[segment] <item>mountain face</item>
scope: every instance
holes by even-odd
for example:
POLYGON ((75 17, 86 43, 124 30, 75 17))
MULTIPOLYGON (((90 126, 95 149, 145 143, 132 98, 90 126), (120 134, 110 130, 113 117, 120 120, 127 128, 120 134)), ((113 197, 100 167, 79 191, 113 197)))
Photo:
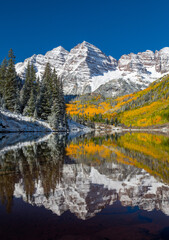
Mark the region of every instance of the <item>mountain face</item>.
POLYGON ((113 71, 116 69, 117 65, 117 60, 111 57, 107 57, 103 52, 94 46, 86 42, 82 42, 84 43, 78 45, 70 51, 70 52, 60 72, 61 78, 62 76, 65 92, 68 94, 76 94, 74 95, 85 93, 89 93, 93 90, 91 90, 90 79, 92 79, 92 77, 103 75, 104 72, 113 71))
POLYGON ((49 62, 53 68, 55 68, 59 76, 62 80, 65 94, 77 95, 94 92, 109 96, 116 96, 131 93, 135 91, 141 90, 148 86, 153 81, 169 72, 169 47, 164 48, 159 51, 155 51, 155 53, 149 50, 137 54, 131 53, 127 55, 123 55, 119 60, 117 60, 110 56, 106 56, 102 51, 93 45, 84 41, 84 42, 76 46, 69 52, 60 46, 48 52, 44 55, 34 55, 26 60, 22 63, 16 63, 16 70, 17 72, 24 80, 26 67, 29 61, 34 64, 38 76, 41 78, 43 74, 46 63, 49 62))
POLYGON ((33 63, 37 74, 40 78, 41 79, 45 69, 46 64, 49 62, 51 66, 52 67, 58 70, 59 69, 62 67, 65 61, 68 54, 68 51, 67 51, 63 48, 60 46, 59 47, 52 49, 54 50, 49 51, 44 55, 39 54, 37 55, 34 54, 32 57, 25 59, 26 60, 22 63, 17 63, 16 66, 16 70, 20 77, 23 79, 25 78, 25 70, 28 64, 28 62, 33 63))
POLYGON ((43 206, 59 216, 68 210, 79 218, 85 220, 94 216, 108 205, 111 205, 118 200, 120 201, 123 206, 137 206, 141 209, 148 211, 151 211, 155 209, 160 210, 167 215, 169 215, 169 204, 168 200, 169 196, 169 187, 163 183, 159 182, 145 171, 129 165, 122 165, 111 163, 107 163, 98 167, 92 167, 81 164, 64 164, 62 172, 62 178, 56 186, 47 197, 45 195, 42 182, 39 180, 36 184, 35 191, 32 199, 28 199, 24 187, 24 183, 21 179, 20 182, 15 184, 15 189, 14 196, 17 198, 21 198, 25 201, 27 201, 31 204, 37 206, 43 206))

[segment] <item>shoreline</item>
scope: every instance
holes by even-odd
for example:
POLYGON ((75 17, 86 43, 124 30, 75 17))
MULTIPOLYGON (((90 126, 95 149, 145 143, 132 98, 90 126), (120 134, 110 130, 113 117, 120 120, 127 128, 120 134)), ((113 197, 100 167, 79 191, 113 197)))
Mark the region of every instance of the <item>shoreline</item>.
POLYGON ((128 129, 122 128, 122 131, 141 131, 156 132, 162 132, 169 133, 169 128, 164 128, 160 129, 156 128, 158 129, 150 128, 145 128, 143 129, 139 128, 141 129, 133 128, 128 129))
POLYGON ((169 136, 169 123, 157 126, 150 126, 142 128, 134 127, 134 126, 130 128, 131 127, 120 126, 114 127, 116 126, 103 124, 99 123, 96 123, 95 126, 94 130, 97 132, 103 132, 103 131, 111 133, 114 132, 156 132, 164 134, 168 134, 169 136))

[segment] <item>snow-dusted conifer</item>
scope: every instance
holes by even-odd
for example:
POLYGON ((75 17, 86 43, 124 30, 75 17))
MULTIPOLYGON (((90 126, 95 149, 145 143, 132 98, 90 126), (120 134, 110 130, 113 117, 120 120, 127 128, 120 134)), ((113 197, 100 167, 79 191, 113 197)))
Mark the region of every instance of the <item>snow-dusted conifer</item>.
POLYGON ((40 96, 37 104, 38 112, 38 117, 40 117, 42 119, 47 120, 47 119, 51 112, 51 109, 50 98, 48 94, 48 90, 46 85, 44 84, 42 84, 40 91, 40 96))
POLYGON ((30 89, 29 85, 30 79, 30 63, 29 61, 26 69, 25 72, 25 81, 22 89, 21 90, 20 94, 20 98, 22 109, 23 112, 24 108, 25 108, 30 96, 30 89))
POLYGON ((36 74, 33 64, 30 65, 29 61, 27 66, 25 76, 26 74, 25 82, 23 87, 21 91, 20 98, 21 100, 22 110, 25 114, 26 113, 26 109, 25 109, 27 106, 29 100, 31 96, 31 92, 32 90, 35 91, 36 75, 36 74))
POLYGON ((17 93, 18 84, 17 81, 17 77, 15 69, 15 57, 12 49, 10 49, 8 56, 9 58, 8 65, 6 73, 5 93, 4 97, 6 108, 11 111, 14 111, 15 103, 16 105, 17 93))
POLYGON ((20 100, 19 87, 17 90, 16 103, 15 101, 14 112, 17 113, 21 113, 21 105, 20 100))
POLYGON ((52 100, 52 84, 51 86, 52 80, 52 73, 49 62, 48 64, 47 62, 46 68, 45 66, 45 71, 42 80, 40 90, 40 97, 37 104, 38 114, 39 117, 45 120, 47 120, 48 116, 51 114, 52 100))
POLYGON ((59 113, 61 113, 62 121, 62 126, 66 128, 68 127, 67 120, 66 111, 65 98, 64 100, 63 85, 61 78, 58 82, 59 86, 59 103, 61 112, 59 113))
POLYGON ((29 117, 34 116, 34 114, 36 106, 36 97, 34 89, 32 89, 31 92, 30 97, 26 106, 24 109, 24 114, 29 116, 31 116, 29 117))
POLYGON ((67 127, 67 122, 65 110, 65 105, 63 91, 62 82, 60 81, 59 80, 55 71, 54 69, 52 76, 52 108, 50 116, 49 115, 48 120, 51 126, 54 130, 65 130, 67 127))
MULTIPOLYGON (((1 103, 5 102, 4 101, 4 88, 6 79, 6 75, 8 63, 6 58, 5 58, 2 63, 0 67, 0 95, 1 103)), ((1 106, 2 108, 2 103, 1 106)))
POLYGON ((33 116, 36 120, 38 117, 38 112, 37 108, 38 110, 37 106, 35 106, 35 110, 33 116))

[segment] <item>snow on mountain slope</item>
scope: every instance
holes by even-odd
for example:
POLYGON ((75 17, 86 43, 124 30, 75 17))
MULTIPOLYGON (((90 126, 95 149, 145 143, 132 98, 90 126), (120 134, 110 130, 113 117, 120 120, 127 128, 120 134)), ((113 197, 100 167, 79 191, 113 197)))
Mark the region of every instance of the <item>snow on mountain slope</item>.
POLYGON ((127 55, 123 55, 118 61, 111 56, 107 56, 99 49, 93 45, 85 41, 76 46, 69 52, 62 47, 58 47, 48 52, 44 55, 34 55, 23 62, 16 64, 16 72, 23 78, 28 61, 32 62, 36 69, 37 74, 41 79, 45 66, 47 62, 51 63, 52 68, 55 68, 59 76, 62 80, 65 94, 75 95, 89 93, 96 91, 104 95, 115 96, 141 90, 148 86, 151 82, 161 77, 165 74, 169 73, 169 48, 167 47, 155 52, 155 53, 149 50, 137 54, 131 53, 127 55), (106 83, 110 87, 108 93, 107 93, 105 85, 106 83), (119 85, 119 79, 125 84, 119 85), (125 89, 122 87, 125 86, 125 89))
POLYGON ((166 47, 162 49, 158 52, 158 51, 155 52, 156 64, 156 71, 158 72, 165 73, 169 71, 169 47, 166 47))
POLYGON ((120 71, 119 69, 115 70, 117 71, 104 73, 104 75, 102 76, 93 77, 90 84, 91 88, 91 92, 94 92, 102 94, 106 97, 116 97, 116 96, 128 94, 145 89, 151 83, 157 79, 165 75, 166 74, 162 74, 155 71, 155 67, 150 67, 146 69, 148 73, 144 73, 140 74, 137 72, 130 72, 124 73, 124 71, 120 71))
POLYGON ((111 57, 107 57, 104 53, 93 45, 88 43, 84 41, 83 43, 79 44, 71 50, 62 68, 59 72, 59 74, 63 80, 64 88, 65 92, 68 94, 79 94, 84 93, 91 92, 91 88, 89 82, 90 79, 95 76, 99 76, 106 72, 115 70, 117 66, 117 61, 111 57))
POLYGON ((37 74, 40 78, 41 79, 44 72, 45 67, 48 61, 51 64, 52 68, 58 69, 62 68, 61 67, 64 63, 67 57, 68 53, 63 47, 59 46, 59 47, 52 49, 54 50, 49 51, 44 55, 39 54, 37 55, 34 54, 32 57, 25 59, 26 60, 22 63, 17 63, 16 66, 16 70, 20 77, 24 79, 25 75, 25 70, 28 64, 28 62, 33 63, 37 74))
MULTIPOLYGON (((99 167, 93 167, 82 164, 64 164, 60 180, 56 185, 55 190, 52 189, 48 197, 46 197, 44 191, 42 183, 40 180, 36 183, 36 188, 32 198, 28 200, 30 204, 38 206, 43 206, 47 209, 52 210, 55 214, 60 215, 69 210, 79 218, 82 219, 87 219, 92 217, 103 208, 107 205, 110 205, 117 200, 119 200, 123 206, 138 206, 142 209, 149 211, 155 209, 159 209, 169 216, 169 187, 163 183, 159 182, 155 178, 145 171, 129 165, 120 165, 113 163, 107 163, 106 166, 99 166, 103 169, 101 174, 99 167)), ((27 195, 24 189, 24 182, 21 181, 15 185, 14 197, 21 198, 25 201, 27 201, 27 195)))

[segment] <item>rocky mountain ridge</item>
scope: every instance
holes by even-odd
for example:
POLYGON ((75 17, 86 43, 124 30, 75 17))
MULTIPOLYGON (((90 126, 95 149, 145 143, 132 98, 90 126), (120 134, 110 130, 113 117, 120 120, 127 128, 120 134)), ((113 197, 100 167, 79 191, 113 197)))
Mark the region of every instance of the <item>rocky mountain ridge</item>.
POLYGON ((23 79, 25 78, 25 70, 27 66, 28 62, 29 62, 34 65, 36 72, 37 76, 41 79, 45 69, 46 64, 49 62, 52 67, 56 69, 60 69, 64 63, 68 54, 68 50, 67 52, 63 47, 59 46, 59 47, 52 49, 54 50, 48 51, 45 55, 39 54, 37 55, 35 54, 32 56, 26 59, 25 60, 22 64, 22 62, 16 64, 16 70, 20 77, 23 79))
POLYGON ((34 64, 38 76, 41 78, 43 74, 46 63, 49 62, 53 68, 55 68, 59 76, 63 82, 65 94, 78 95, 88 93, 97 92, 99 91, 102 95, 108 94, 108 96, 115 96, 141 90, 148 86, 153 81, 169 72, 169 47, 167 47, 155 52, 148 50, 144 52, 140 52, 136 54, 132 53, 123 56, 118 60, 110 56, 106 56, 100 49, 85 41, 76 46, 69 52, 60 46, 48 52, 44 55, 38 54, 26 59, 23 63, 16 63, 16 70, 20 77, 24 79, 26 67, 29 61, 34 64))
MULTIPOLYGON (((51 191, 50 195, 47 197, 45 196, 41 181, 37 182, 35 192, 32 199, 28 199, 29 203, 36 206, 43 206, 59 216, 69 210, 79 218, 84 220, 93 217, 104 208, 108 205, 111 205, 118 200, 120 201, 123 206, 137 206, 142 209, 147 211, 151 211, 154 209, 160 210, 167 215, 169 215, 169 209, 168 211, 169 203, 168 201, 169 197, 169 187, 163 183, 157 180, 147 172, 129 165, 123 165, 111 163, 107 163, 105 166, 97 167, 92 167, 81 164, 65 164, 63 167, 61 180, 57 184, 55 189, 51 191)), ((15 184, 15 188, 14 197, 21 198, 25 201, 27 201, 27 197, 22 180, 19 183, 15 184)))

